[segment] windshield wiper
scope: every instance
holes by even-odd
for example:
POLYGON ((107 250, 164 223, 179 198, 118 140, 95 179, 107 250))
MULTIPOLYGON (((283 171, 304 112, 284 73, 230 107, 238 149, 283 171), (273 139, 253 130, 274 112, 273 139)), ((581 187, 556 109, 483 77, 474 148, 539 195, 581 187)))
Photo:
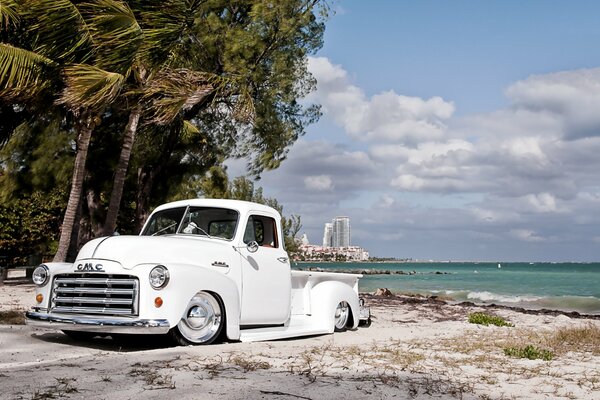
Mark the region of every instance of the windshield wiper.
POLYGON ((175 226, 178 225, 178 222, 176 222, 152 234, 151 236, 154 236, 158 234, 175 226))

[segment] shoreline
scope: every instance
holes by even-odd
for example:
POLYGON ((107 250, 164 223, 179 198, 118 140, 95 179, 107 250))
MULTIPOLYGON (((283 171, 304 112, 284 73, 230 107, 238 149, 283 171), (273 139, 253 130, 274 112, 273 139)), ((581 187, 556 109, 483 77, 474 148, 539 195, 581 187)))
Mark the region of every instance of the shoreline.
POLYGON ((473 303, 479 305, 497 304, 503 306, 535 310, 556 310, 569 313, 574 312, 587 315, 600 315, 600 298, 595 283, 600 284, 600 265, 572 267, 561 267, 544 266, 539 270, 528 265, 520 265, 515 267, 497 268, 495 263, 484 266, 457 264, 450 265, 430 264, 426 266, 414 264, 397 264, 390 266, 379 264, 363 265, 359 263, 344 265, 340 263, 334 264, 316 264, 309 263, 295 266, 294 270, 321 272, 338 272, 364 275, 359 284, 359 290, 367 292, 385 287, 397 294, 413 294, 427 296, 438 296, 450 301, 473 303))
POLYGON ((381 295, 376 295, 370 292, 360 292, 361 297, 367 299, 366 304, 370 301, 377 303, 389 301, 390 302, 397 302, 403 304, 434 304, 444 306, 455 306, 469 308, 479 308, 495 310, 507 310, 524 314, 532 315, 563 316, 576 319, 581 319, 600 320, 600 314, 591 314, 581 313, 577 311, 568 311, 553 309, 532 309, 523 307, 498 304, 493 303, 489 304, 483 304, 466 301, 447 300, 446 296, 427 296, 416 294, 403 294, 381 295))

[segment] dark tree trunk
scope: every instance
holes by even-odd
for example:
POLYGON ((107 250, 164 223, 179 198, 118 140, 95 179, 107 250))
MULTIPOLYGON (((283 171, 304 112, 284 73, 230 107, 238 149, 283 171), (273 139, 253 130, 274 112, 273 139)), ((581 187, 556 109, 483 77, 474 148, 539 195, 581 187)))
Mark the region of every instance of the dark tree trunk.
POLYGON ((157 174, 158 169, 148 169, 144 167, 138 169, 138 176, 137 183, 138 189, 136 202, 134 233, 138 235, 150 213, 149 211, 150 205, 150 198, 154 182, 155 175, 157 174))
POLYGON ((77 243, 77 249, 81 248, 86 243, 94 238, 101 236, 103 224, 105 217, 105 211, 101 204, 99 194, 93 189, 87 188, 85 197, 82 197, 81 205, 81 212, 80 225, 77 243))
POLYGON ((103 236, 112 235, 115 231, 117 219, 125 183, 126 175, 138 125, 141 113, 141 106, 137 105, 131 112, 128 123, 125 130, 123 138, 123 143, 116 171, 109 205, 106 218, 103 229, 103 236))
POLYGON ((93 130, 95 125, 92 115, 84 114, 80 121, 79 132, 70 194, 61 229, 58 248, 53 260, 55 262, 65 262, 73 234, 73 230, 77 216, 77 212, 81 198, 85 173, 85 164, 93 130))
POLYGON ((81 241, 80 237, 84 229, 82 229, 83 225, 83 198, 81 198, 78 206, 70 242, 65 261, 70 262, 75 260, 79 250, 81 241))
POLYGON ((154 166, 143 166, 138 169, 137 180, 137 187, 134 234, 138 234, 141 230, 146 220, 150 214, 151 198, 154 185, 156 181, 167 167, 167 164, 178 142, 181 127, 171 127, 167 139, 161 148, 163 153, 159 158, 158 164, 154 166))

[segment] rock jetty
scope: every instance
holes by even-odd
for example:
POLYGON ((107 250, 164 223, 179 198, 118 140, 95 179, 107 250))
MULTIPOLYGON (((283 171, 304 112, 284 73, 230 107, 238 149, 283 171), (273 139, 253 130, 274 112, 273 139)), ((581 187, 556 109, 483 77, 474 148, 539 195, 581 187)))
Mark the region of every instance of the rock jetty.
POLYGON ((427 272, 418 272, 413 270, 411 271, 395 270, 373 269, 328 269, 317 267, 309 267, 307 268, 294 268, 301 271, 322 272, 327 272, 346 273, 368 275, 421 275, 419 274, 428 275, 448 275, 452 273, 448 272, 439 271, 427 272))

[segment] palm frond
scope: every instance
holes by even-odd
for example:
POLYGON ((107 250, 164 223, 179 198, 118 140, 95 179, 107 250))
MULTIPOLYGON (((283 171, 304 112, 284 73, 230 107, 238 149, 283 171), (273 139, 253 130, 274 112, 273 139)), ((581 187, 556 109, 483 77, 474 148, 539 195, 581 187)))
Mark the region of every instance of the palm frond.
POLYGON ((165 68, 156 74, 148 84, 142 99, 148 106, 151 111, 149 121, 159 124, 166 124, 171 122, 182 112, 190 110, 210 98, 210 102, 221 101, 230 107, 230 116, 240 123, 252 123, 255 118, 254 100, 248 87, 237 77, 226 77, 213 74, 185 69, 171 69, 165 68))
POLYGON ((73 62, 84 62, 92 56, 92 38, 90 30, 79 9, 70 0, 26 0, 26 11, 25 15, 35 21, 28 29, 37 36, 35 42, 33 50, 50 58, 68 63, 73 62))
POLYGON ((142 29, 132 11, 126 3, 118 0, 98 0, 93 2, 83 3, 79 5, 84 17, 90 28, 96 55, 96 64, 101 68, 125 74, 131 66, 143 39, 142 29))
POLYGON ((200 131, 197 126, 195 126, 192 122, 188 120, 184 120, 183 122, 182 131, 181 137, 183 141, 187 142, 188 141, 192 138, 200 133, 200 131))
POLYGON ((58 66, 54 61, 37 53, 2 43, 0 43, 0 94, 7 97, 32 97, 49 86, 51 68, 58 66))
POLYGON ((234 103, 233 110, 232 114, 233 118, 240 122, 245 123, 252 123, 255 119, 256 115, 256 111, 254 105, 254 100, 250 92, 246 86, 241 86, 239 92, 234 98, 234 103))
POLYGON ((84 108, 89 108, 98 111, 115 100, 121 92, 125 79, 123 75, 116 73, 103 70, 94 66, 83 64, 75 64, 64 69, 66 87, 59 100, 59 104, 64 104, 73 109, 84 108))
POLYGON ((15 25, 19 22, 20 18, 18 11, 18 5, 17 1, 13 0, 0 0, 0 31, 5 30, 11 25, 15 25))
POLYGON ((221 84, 221 78, 212 74, 205 73, 183 69, 172 70, 166 69, 159 73, 149 82, 145 92, 143 100, 150 105, 151 113, 150 121, 155 123, 162 124, 167 124, 174 120, 181 111, 187 110, 193 107, 215 91, 221 84))
POLYGON ((139 15, 140 23, 144 32, 144 41, 140 49, 141 56, 152 65, 159 65, 170 64, 176 54, 180 54, 181 50, 189 46, 189 42, 196 40, 193 33, 194 26, 197 22, 198 16, 202 8, 207 8, 207 2, 202 0, 164 0, 160 2, 150 2, 143 0, 131 0, 135 8, 140 11, 139 15))

